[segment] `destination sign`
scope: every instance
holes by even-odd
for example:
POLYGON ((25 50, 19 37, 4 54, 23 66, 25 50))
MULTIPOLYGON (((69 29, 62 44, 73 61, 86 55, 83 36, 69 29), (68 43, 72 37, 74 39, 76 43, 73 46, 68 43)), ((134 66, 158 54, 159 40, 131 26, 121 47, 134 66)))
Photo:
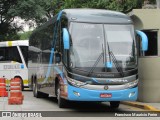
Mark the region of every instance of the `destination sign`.
POLYGON ((7 69, 20 69, 21 68, 20 64, 17 64, 13 65, 5 65, 2 67, 6 70, 7 69))

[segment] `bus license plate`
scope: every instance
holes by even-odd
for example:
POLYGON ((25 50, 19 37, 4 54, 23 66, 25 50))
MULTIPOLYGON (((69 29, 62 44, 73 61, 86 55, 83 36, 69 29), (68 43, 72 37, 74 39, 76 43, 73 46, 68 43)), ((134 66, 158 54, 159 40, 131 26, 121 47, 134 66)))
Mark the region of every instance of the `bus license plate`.
POLYGON ((112 94, 110 93, 101 93, 100 96, 102 98, 111 98, 112 96, 112 94))

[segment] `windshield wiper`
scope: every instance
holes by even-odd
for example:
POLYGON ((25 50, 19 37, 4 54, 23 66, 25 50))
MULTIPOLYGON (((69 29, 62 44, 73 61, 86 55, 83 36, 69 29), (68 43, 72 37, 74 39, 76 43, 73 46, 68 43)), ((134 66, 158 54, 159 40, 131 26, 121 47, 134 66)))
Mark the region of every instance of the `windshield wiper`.
POLYGON ((87 76, 89 76, 94 70, 102 57, 103 57, 103 63, 104 61, 104 48, 102 43, 102 52, 99 56, 94 64, 89 71, 87 76))
POLYGON ((90 70, 88 74, 88 76, 93 72, 100 60, 104 54, 103 51, 99 56, 94 64, 90 70))
POLYGON ((108 50, 109 58, 109 62, 111 62, 111 57, 112 59, 112 60, 118 72, 120 73, 122 77, 124 77, 124 73, 122 67, 118 62, 115 56, 111 50, 110 51, 108 40, 107 43, 108 50))
POLYGON ((121 75, 123 77, 124 77, 124 73, 122 67, 122 65, 121 67, 117 60, 115 56, 112 51, 109 51, 109 56, 111 56, 112 60, 115 65, 117 70, 121 75))

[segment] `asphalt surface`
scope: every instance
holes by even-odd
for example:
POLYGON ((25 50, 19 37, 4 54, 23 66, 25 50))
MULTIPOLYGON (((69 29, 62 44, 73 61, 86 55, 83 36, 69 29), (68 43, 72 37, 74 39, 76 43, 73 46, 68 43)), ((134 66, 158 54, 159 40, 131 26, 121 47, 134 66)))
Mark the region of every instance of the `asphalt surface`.
MULTIPOLYGON (((22 111, 24 112, 29 111, 27 112, 33 111, 37 113, 38 112, 42 112, 42 116, 46 116, 48 115, 53 117, 36 118, 18 117, 14 118, 14 120, 26 120, 35 119, 33 120, 47 119, 58 120, 64 118, 62 119, 70 120, 74 119, 76 116, 76 120, 81 119, 93 120, 98 118, 99 119, 108 119, 112 118, 112 120, 116 120, 127 119, 125 120, 132 119, 139 119, 143 120, 143 117, 134 117, 126 117, 120 116, 122 117, 116 117, 115 118, 116 114, 122 113, 129 114, 133 112, 137 112, 138 114, 141 112, 146 111, 144 110, 139 108, 126 105, 120 104, 120 107, 118 109, 114 109, 110 108, 110 106, 108 102, 104 102, 100 103, 96 102, 69 102, 67 108, 59 108, 56 99, 52 97, 46 98, 34 98, 33 95, 32 91, 23 91, 24 99, 23 104, 21 105, 8 105, 8 97, 0 97, 0 111, 22 111)), ((149 120, 152 118, 150 117, 145 117, 144 116, 145 120, 149 120)), ((11 118, 6 118, 2 117, 2 119, 7 120, 13 119, 11 118)), ((158 117, 154 117, 153 119, 159 119, 158 117)))
POLYGON ((143 111, 143 109, 138 108, 125 105, 121 104, 119 108, 118 109, 114 109, 110 108, 109 102, 101 102, 103 103, 95 102, 68 102, 67 108, 59 108, 57 102, 56 98, 52 97, 46 98, 37 98, 33 97, 33 95, 32 91, 23 91, 24 99, 23 104, 21 105, 8 105, 8 97, 1 97, 0 100, 0 110, 4 110, 9 111, 9 110, 22 111, 88 111, 95 112, 93 111, 102 112, 117 111, 143 111))

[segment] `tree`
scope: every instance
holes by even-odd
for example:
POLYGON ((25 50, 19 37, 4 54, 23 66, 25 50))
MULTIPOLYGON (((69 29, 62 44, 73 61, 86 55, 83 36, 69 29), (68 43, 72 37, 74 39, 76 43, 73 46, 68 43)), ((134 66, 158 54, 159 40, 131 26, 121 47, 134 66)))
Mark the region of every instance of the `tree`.
MULTIPOLYGON (((19 36, 17 35, 18 31, 23 30, 22 26, 20 26, 16 23, 13 23, 13 21, 17 16, 27 21, 30 20, 31 20, 37 23, 38 26, 45 22, 52 17, 53 13, 52 12, 52 5, 54 1, 50 0, 1 0, 0 3, 0 41, 4 40, 8 40, 13 39, 11 40, 18 39, 19 39, 19 36)), ((33 26, 32 22, 29 22, 29 25, 32 26, 33 26)))
POLYGON ((15 16, 18 16, 27 21, 28 20, 32 20, 34 21, 39 25, 44 22, 48 20, 48 19, 52 17, 51 9, 52 3, 52 1, 50 0, 18 0, 17 6, 11 9, 10 8, 10 12, 15 16))
POLYGON ((140 7, 139 3, 142 3, 138 0, 64 0, 64 5, 60 8, 91 8, 104 9, 113 10, 120 11, 125 13, 132 10, 134 8, 140 8, 140 7))
POLYGON ((21 40, 25 40, 29 39, 30 34, 31 36, 32 31, 28 31, 23 33, 18 33, 19 39, 21 40))
POLYGON ((9 12, 10 8, 11 8, 15 6, 16 6, 17 2, 17 0, 1 0, 0 3, 0 40, 4 40, 7 39, 8 36, 10 38, 12 36, 14 38, 18 37, 16 35, 17 31, 21 28, 17 28, 16 24, 12 24, 12 23, 14 19, 13 15, 11 14, 9 14, 9 12))
MULTIPOLYGON (((126 13, 130 11, 134 8, 141 8, 144 0, 1 0, 0 3, 0 41, 2 40, 6 40, 10 39, 14 40, 15 39, 19 39, 19 36, 16 34, 21 30, 23 30, 23 27, 18 25, 17 23, 13 23, 13 21, 15 18, 17 16, 27 21, 30 20, 36 22, 37 26, 38 26, 45 22, 56 14, 59 12, 57 11, 67 8, 91 8, 104 9, 120 11, 126 13)), ((149 0, 153 3, 155 3, 156 0, 149 0)), ((32 22, 27 23, 31 26, 33 26, 32 22)))

